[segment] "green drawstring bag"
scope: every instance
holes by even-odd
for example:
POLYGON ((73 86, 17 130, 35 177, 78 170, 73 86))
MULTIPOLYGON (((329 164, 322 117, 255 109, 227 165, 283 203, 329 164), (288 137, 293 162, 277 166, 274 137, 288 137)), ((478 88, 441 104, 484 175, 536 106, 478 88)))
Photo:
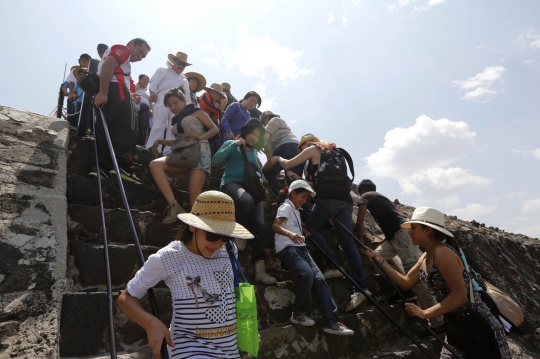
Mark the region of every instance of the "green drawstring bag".
POLYGON ((255 357, 258 357, 259 345, 258 325, 257 316, 257 306, 255 293, 253 285, 249 284, 237 260, 231 243, 227 242, 226 246, 231 260, 231 264, 233 269, 236 304, 237 338, 239 350, 246 352, 255 357), (245 283, 239 283, 238 278, 237 270, 239 271, 245 283))

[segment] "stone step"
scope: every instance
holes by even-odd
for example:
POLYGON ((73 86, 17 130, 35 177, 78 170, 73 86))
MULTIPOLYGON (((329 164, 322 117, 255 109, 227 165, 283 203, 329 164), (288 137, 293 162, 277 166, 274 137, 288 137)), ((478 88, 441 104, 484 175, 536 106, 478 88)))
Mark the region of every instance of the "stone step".
MULTIPOLYGON (((318 323, 314 326, 309 328, 293 325, 289 321, 292 309, 293 286, 291 282, 283 282, 274 287, 256 286, 258 304, 258 316, 262 341, 260 358, 270 358, 278 353, 296 353, 299 348, 313 354, 322 348, 331 348, 331 352, 367 354, 404 340, 403 334, 397 329, 377 310, 366 302, 354 313, 340 314, 340 321, 355 331, 355 336, 350 339, 322 333, 318 311, 314 311, 313 317, 318 323)), ((108 350, 107 305, 106 292, 73 292, 64 294, 62 304, 60 353, 61 357, 78 357, 97 354, 108 350)), ((146 344, 146 335, 143 329, 133 322, 127 319, 115 305, 113 305, 117 351, 133 351, 146 344)), ((415 334, 423 331, 416 322, 405 313, 401 305, 382 305, 392 317, 415 334)), ((159 287, 155 289, 161 319, 168 327, 172 313, 170 293, 168 289, 159 287)), ((149 312, 148 296, 142 298, 143 305, 149 312)), ((113 297, 114 304, 120 292, 114 292, 113 297)))
MULTIPOLYGON (((396 347, 390 348, 380 352, 373 354, 358 357, 358 359, 366 359, 370 358, 377 359, 411 359, 426 358, 426 355, 415 345, 409 342, 409 343, 400 345, 396 347)), ((423 347, 436 357, 439 357, 442 345, 434 339, 421 339, 420 342, 423 347)))

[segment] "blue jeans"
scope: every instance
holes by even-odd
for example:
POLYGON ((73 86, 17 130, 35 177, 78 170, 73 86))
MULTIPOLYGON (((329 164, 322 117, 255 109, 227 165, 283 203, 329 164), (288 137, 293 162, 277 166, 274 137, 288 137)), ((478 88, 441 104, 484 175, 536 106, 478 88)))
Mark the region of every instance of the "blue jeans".
POLYGON ((326 283, 322 274, 310 255, 306 247, 288 246, 277 253, 278 257, 297 278, 295 285, 295 301, 293 305, 293 315, 296 316, 309 311, 310 305, 311 290, 313 290, 317 302, 322 313, 323 323, 324 327, 330 326, 338 321, 338 314, 337 307, 330 290, 326 283))
MULTIPOLYGON (((282 169, 282 167, 278 165, 274 165, 271 169, 267 170, 262 170, 264 175, 268 181, 269 188, 276 196, 281 188, 279 181, 276 176, 282 169)), ((272 156, 279 156, 285 159, 291 159, 298 154, 297 149, 298 143, 286 143, 279 146, 273 151, 272 156)), ((293 172, 302 178, 304 164, 301 164, 290 169, 293 172)), ((288 184, 290 184, 288 177, 285 177, 288 184)))
MULTIPOLYGON (((352 204, 339 200, 333 199, 320 199, 314 206, 305 226, 306 229, 311 232, 311 237, 326 253, 333 261, 338 262, 337 258, 320 233, 321 228, 326 224, 330 217, 319 205, 323 205, 332 215, 336 220, 340 222, 347 228, 352 231, 352 214, 353 208, 352 204)), ((334 223, 340 245, 345 252, 351 269, 351 277, 360 285, 361 289, 367 290, 361 257, 355 243, 354 238, 347 233, 336 223, 334 223)))

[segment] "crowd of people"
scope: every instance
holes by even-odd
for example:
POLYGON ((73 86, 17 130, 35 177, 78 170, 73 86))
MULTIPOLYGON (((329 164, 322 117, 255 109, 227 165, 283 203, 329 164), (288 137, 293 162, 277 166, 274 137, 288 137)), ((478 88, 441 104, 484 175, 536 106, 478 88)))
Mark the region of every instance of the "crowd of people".
MULTIPOLYGON (((140 183, 133 170, 133 155, 137 145, 143 146, 157 157, 148 165, 153 178, 168 204, 164 214, 164 225, 182 221, 186 227, 180 238, 152 255, 131 281, 117 302, 126 316, 146 329, 149 344, 158 358, 162 341, 167 341, 170 354, 180 358, 191 357, 239 358, 235 326, 233 274, 225 243, 233 241, 237 250, 242 251, 249 244, 256 282, 271 285, 277 282, 266 270, 264 202, 251 192, 245 181, 246 163, 252 163, 267 182, 269 192, 277 195, 278 210, 272 228, 277 256, 285 267, 296 277, 294 303, 290 321, 296 325, 310 326, 316 323, 309 315, 312 291, 321 310, 324 333, 352 336, 353 331, 338 321, 338 310, 326 280, 343 275, 334 264, 340 262, 320 233, 332 218, 340 247, 346 254, 351 276, 359 287, 352 290, 351 300, 344 309, 348 312, 356 310, 370 293, 366 284, 361 255, 377 259, 403 291, 412 290, 420 305, 406 303, 408 314, 428 320, 435 331, 441 334, 447 330, 445 323, 462 323, 474 312, 487 324, 482 335, 492 338, 481 350, 490 350, 490 358, 511 358, 502 327, 483 303, 475 288, 469 286, 470 277, 461 260, 458 247, 451 233, 444 228, 444 214, 432 208, 417 208, 409 221, 402 217, 389 199, 377 192, 375 184, 369 180, 362 180, 357 188, 360 196, 356 229, 360 240, 364 242, 364 218, 368 210, 379 224, 386 239, 375 249, 359 250, 352 235, 343 227, 353 230, 353 199, 349 187, 338 191, 342 184, 333 186, 333 176, 325 176, 328 156, 340 153, 335 143, 321 140, 311 132, 297 137, 281 116, 270 111, 260 112, 261 98, 256 91, 248 91, 239 102, 232 94, 230 83, 208 82, 201 73, 184 71, 190 64, 186 53, 168 54, 165 67, 157 69, 153 76, 140 74, 136 85, 131 76, 131 63, 143 60, 152 49, 146 40, 137 37, 125 45, 97 45, 101 62, 92 70, 92 58, 87 54, 82 54, 65 85, 65 93, 75 105, 69 114, 77 113, 78 78, 94 71, 99 77, 99 88, 94 95, 94 104, 102 109, 104 119, 99 113, 95 128, 88 129, 96 140, 100 171, 94 167, 87 176, 107 178, 117 176, 127 181, 140 183), (138 299, 162 279, 171 290, 174 314, 170 329, 144 310, 138 299), (166 173, 189 175, 188 187, 191 209, 188 214, 177 202, 166 173), (310 255, 305 243, 308 236, 321 247, 329 258, 326 270, 322 273, 310 255), (224 168, 219 191, 201 192, 212 165, 224 168), (113 169, 102 121, 106 121, 120 173, 113 169), (283 169, 286 187, 284 189, 277 176, 283 169), (259 161, 258 152, 265 153, 267 160, 264 165, 259 161), (188 162, 188 153, 196 159, 188 162), (391 258, 396 265, 387 265, 391 258)), ((448 341, 471 358, 472 349, 463 345, 463 339, 448 335, 448 341)), ((452 358, 451 353, 443 349, 442 358, 452 358)), ((337 167, 344 166, 337 158, 337 167)), ((77 125, 72 117, 69 124, 77 125)))

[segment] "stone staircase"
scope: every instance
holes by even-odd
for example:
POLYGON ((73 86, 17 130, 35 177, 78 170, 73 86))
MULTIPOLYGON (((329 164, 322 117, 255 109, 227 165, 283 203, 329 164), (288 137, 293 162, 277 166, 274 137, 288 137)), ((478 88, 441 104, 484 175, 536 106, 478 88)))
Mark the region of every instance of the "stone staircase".
MULTIPOLYGON (((68 239, 69 247, 65 293, 63 297, 60 330, 60 356, 68 357, 103 356, 108 350, 106 283, 99 205, 96 181, 84 177, 92 165, 90 154, 92 141, 71 136, 69 147, 70 153, 67 178, 68 222, 68 239)), ((355 336, 347 338, 325 334, 322 330, 318 308, 314 301, 312 316, 319 321, 314 327, 293 326, 289 321, 294 299, 294 289, 291 273, 283 272, 273 249, 273 234, 269 229, 277 211, 269 197, 265 210, 267 222, 267 271, 279 280, 276 286, 256 285, 261 343, 259 358, 339 358, 368 356, 385 348, 408 343, 404 335, 367 301, 354 314, 342 311, 349 300, 351 286, 345 278, 331 278, 328 282, 340 311, 340 320, 355 331, 355 336)), ((148 164, 153 158, 148 151, 139 149, 136 160, 142 166, 136 171, 143 184, 124 183, 126 193, 137 232, 145 257, 172 241, 182 228, 181 222, 168 226, 161 224, 166 203, 147 170, 148 164)), ((139 267, 125 212, 115 178, 102 181, 113 291, 115 300, 139 267)), ((115 305, 115 327, 117 351, 123 353, 136 352, 138 356, 152 355, 145 349, 146 337, 144 330, 125 318, 115 305)), ((425 339, 427 334, 413 319, 405 315, 402 305, 389 305, 384 294, 390 294, 379 276, 366 264, 366 280, 377 301, 402 325, 425 339)), ((161 282, 156 289, 161 319, 168 325, 171 316, 170 293, 161 282)), ((239 260, 250 282, 254 284, 254 268, 250 260, 249 247, 240 253, 239 260)), ((334 230, 327 229, 322 233, 347 268, 345 253, 339 251, 334 230)), ((221 171, 215 167, 204 189, 219 189, 221 171)), ((170 177, 175 189, 187 189, 185 176, 170 177)), ((185 208, 189 209, 187 192, 177 190, 175 194, 185 208)), ((309 246, 315 260, 324 271, 325 265, 321 254, 309 246)))
MULTIPOLYGON (((101 227, 96 182, 84 177, 92 165, 90 154, 93 142, 74 137, 65 121, 17 109, 0 106, 0 310, 0 358, 108 358, 107 304, 101 227)), ((324 334, 319 324, 309 328, 293 325, 289 321, 294 294, 290 273, 283 273, 273 250, 273 235, 268 228, 267 254, 267 270, 280 281, 274 286, 256 285, 261 339, 260 358, 282 359, 315 358, 421 358, 425 357, 366 300, 355 313, 343 313, 351 288, 344 278, 336 278, 328 281, 340 311, 340 320, 355 331, 355 337, 340 337, 324 334)), ((447 215, 446 227, 455 235, 471 266, 486 279, 510 295, 525 312, 525 321, 520 327, 527 334, 520 337, 512 334, 507 338, 514 358, 540 358, 540 328, 540 304, 540 241, 522 235, 509 233, 473 221, 469 223, 447 215)), ((143 149, 137 153, 137 162, 141 164, 137 174, 143 181, 143 185, 125 184, 126 192, 144 254, 148 256, 174 239, 182 228, 180 222, 170 226, 161 226, 162 212, 166 204, 146 168, 153 156, 143 149)), ((116 180, 103 180, 103 189, 110 250, 114 300, 137 269, 137 260, 116 180)), ((366 264, 366 279, 376 301, 435 354, 441 347, 411 318, 404 313, 401 305, 391 305, 387 299, 391 292, 387 283, 366 264)), ((114 318, 118 358, 140 359, 152 357, 143 329, 125 318, 115 305, 114 318)), ((161 319, 168 324, 171 315, 169 290, 161 284, 155 289, 161 319)), ((170 177, 177 199, 188 210, 186 177, 181 176, 170 177)), ((328 229, 322 233, 346 268, 345 254, 338 247, 334 231, 328 229)), ((249 249, 240 253, 240 261, 250 281, 254 278, 249 249)), ((365 226, 365 237, 383 236, 369 214, 365 226)), ((221 174, 215 167, 204 189, 218 189, 221 174)), ((326 269, 322 255, 308 243, 311 254, 322 270, 326 269)), ((269 198, 266 210, 268 226, 273 221, 275 210, 269 198)), ((413 208, 395 203, 402 216, 410 217, 413 208)), ((318 308, 313 304, 312 316, 320 323, 318 308)), ((149 309, 144 297, 143 304, 149 309)))

